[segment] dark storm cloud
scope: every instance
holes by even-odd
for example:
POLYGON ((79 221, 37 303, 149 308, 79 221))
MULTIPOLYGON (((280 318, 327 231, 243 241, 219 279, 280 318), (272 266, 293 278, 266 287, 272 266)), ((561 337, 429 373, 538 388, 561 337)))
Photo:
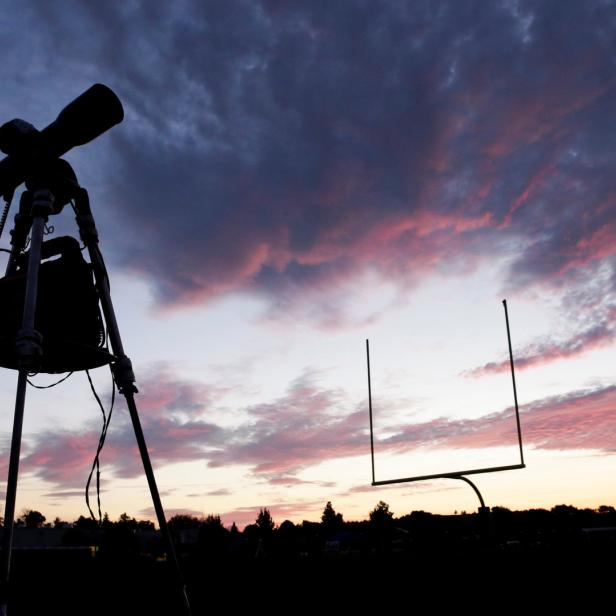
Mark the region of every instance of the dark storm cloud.
POLYGON ((512 256, 508 285, 521 289, 532 283, 558 284, 583 276, 586 268, 614 254, 614 156, 610 127, 616 122, 616 9, 607 2, 344 2, 186 2, 176 3, 31 3, 32 17, 60 36, 33 35, 39 46, 48 46, 50 68, 106 80, 118 91, 127 109, 126 122, 112 131, 113 157, 105 166, 117 223, 135 231, 106 230, 118 262, 150 279, 163 306, 200 301, 242 288, 270 298, 273 311, 302 313, 306 318, 335 325, 344 321, 344 310, 327 303, 326 297, 368 267, 406 287, 427 272, 477 264, 489 256, 512 256), (314 306, 306 313, 306 297, 314 306))

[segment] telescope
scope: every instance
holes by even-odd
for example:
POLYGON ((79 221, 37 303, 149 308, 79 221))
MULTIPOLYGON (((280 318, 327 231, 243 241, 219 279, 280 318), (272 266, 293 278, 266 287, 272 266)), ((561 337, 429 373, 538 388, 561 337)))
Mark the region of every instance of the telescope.
MULTIPOLYGON (((126 401, 168 558, 175 573, 175 582, 186 616, 191 614, 188 596, 156 483, 134 397, 137 392, 132 364, 124 350, 110 293, 110 285, 87 192, 79 183, 69 163, 60 157, 74 147, 88 143, 124 119, 123 107, 117 96, 105 85, 95 84, 66 106, 52 123, 40 131, 24 120, 14 119, 0 127, 0 149, 6 156, 0 163, 0 195, 7 201, 0 218, 0 236, 5 223, 13 194, 20 184, 26 182, 11 232, 11 246, 5 276, 0 279, 0 366, 18 370, 18 376, 5 503, 2 543, 0 553, 0 616, 5 616, 9 599, 10 569, 17 486, 26 392, 30 374, 41 372, 52 373, 84 371, 104 365, 110 365, 114 385, 126 401), (74 211, 81 242, 70 236, 45 239, 54 229, 46 223, 51 215, 59 214, 69 201, 74 211), (87 251, 89 262, 85 260, 82 251, 87 251)), ((86 487, 86 502, 92 518, 96 520, 89 501, 90 482, 96 470, 98 512, 101 523, 99 458, 111 419, 111 409, 107 415, 92 385, 103 415, 103 427, 86 487)))
POLYGON ((7 155, 0 163, 0 194, 9 202, 16 188, 30 176, 38 172, 45 165, 64 154, 74 147, 88 143, 123 120, 124 114, 121 102, 112 90, 103 84, 95 84, 67 105, 59 114, 56 120, 41 131, 22 119, 13 119, 0 127, 0 150, 7 155))

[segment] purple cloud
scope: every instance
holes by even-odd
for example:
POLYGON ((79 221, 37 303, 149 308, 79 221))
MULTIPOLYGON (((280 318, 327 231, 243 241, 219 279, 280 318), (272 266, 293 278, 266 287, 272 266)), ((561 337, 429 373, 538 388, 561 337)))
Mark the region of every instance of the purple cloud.
MULTIPOLYGON (((168 368, 163 367, 139 381, 140 393, 137 397, 141 420, 151 458, 156 466, 186 461, 202 460, 207 449, 217 446, 225 433, 221 428, 205 420, 204 415, 212 394, 208 388, 198 383, 185 381, 172 375, 168 368)), ((101 427, 93 421, 86 428, 79 431, 69 431, 58 429, 49 429, 38 434, 33 443, 28 446, 22 459, 22 469, 50 482, 66 487, 84 486, 95 454, 101 427)), ((106 473, 125 478, 143 475, 143 471, 130 418, 122 402, 118 402, 118 406, 114 412, 106 443, 101 455, 101 464, 104 480, 106 473)))
MULTIPOLYGON (((510 257, 508 289, 536 284, 562 286, 582 277, 598 262, 614 267, 615 157, 606 128, 616 121, 616 69, 612 62, 616 35, 611 6, 601 2, 565 3, 557 9, 534 3, 414 3, 279 4, 265 1, 239 3, 242 8, 189 1, 181 6, 156 1, 119 12, 104 6, 75 6, 71 11, 38 2, 31 17, 50 28, 29 30, 38 48, 47 53, 49 69, 72 80, 77 68, 96 66, 120 95, 127 109, 127 122, 110 132, 104 169, 108 198, 102 238, 111 245, 113 261, 150 281, 160 305, 171 308, 241 290, 267 298, 273 315, 293 313, 327 327, 338 327, 349 318, 338 293, 368 269, 406 288, 430 272, 471 269, 497 255, 510 257), (49 32, 64 31, 61 44, 49 32), (308 312, 306 298, 318 300, 308 312)), ((25 43, 11 39, 19 52, 25 43)))
MULTIPOLYGON (((560 336, 541 337, 520 349, 514 348, 515 369, 520 370, 532 368, 559 361, 575 358, 591 352, 614 344, 616 340, 616 290, 609 291, 608 267, 595 271, 590 279, 569 285, 559 300, 559 318, 562 322, 560 328, 566 331, 560 336)), ((498 361, 493 361, 467 371, 462 374, 469 377, 481 377, 486 375, 510 371, 509 358, 504 358, 498 361)))
POLYGON ((274 482, 288 481, 288 474, 329 459, 364 453, 366 444, 366 414, 364 409, 343 413, 340 409, 347 404, 342 391, 319 388, 313 375, 307 374, 292 382, 285 396, 271 403, 255 405, 246 409, 252 421, 236 430, 226 446, 208 456, 210 466, 216 467, 232 464, 246 464, 251 466, 257 474, 274 475, 274 482))
MULTIPOLYGON (((606 452, 613 451, 616 428, 616 385, 600 389, 578 391, 533 402, 521 408, 521 419, 523 442, 536 448, 560 450, 577 449, 595 449, 606 452)), ((518 442, 513 408, 469 420, 457 420, 441 418, 420 424, 413 424, 400 430, 395 434, 379 443, 379 449, 390 451, 402 451, 412 443, 445 448, 479 448, 512 445, 518 442)))
MULTIPOLYGON (((616 333, 611 325, 603 323, 564 340, 545 340, 533 343, 515 355, 515 370, 522 370, 539 366, 566 359, 571 359, 592 351, 612 344, 616 338, 616 333)), ((470 377, 480 377, 497 373, 510 371, 510 360, 506 359, 498 362, 490 362, 468 371, 463 374, 470 377)))
MULTIPOLYGON (((166 370, 164 375, 154 374, 143 383, 143 408, 150 407, 143 415, 144 430, 155 466, 177 462, 200 461, 214 467, 240 465, 248 466, 254 475, 273 485, 291 486, 306 483, 295 475, 301 471, 324 461, 368 454, 367 410, 353 408, 341 391, 319 387, 316 376, 310 372, 292 382, 285 395, 270 403, 247 407, 248 420, 237 428, 221 429, 197 414, 190 421, 180 417, 183 408, 200 408, 198 400, 204 390, 202 385, 181 382, 180 394, 173 393, 174 386, 166 370)), ((616 386, 601 389, 578 391, 537 401, 523 406, 521 416, 524 445, 545 449, 592 449, 611 452, 616 435, 616 386)), ((403 452, 410 446, 428 446, 438 448, 479 448, 512 445, 517 442, 516 426, 512 408, 473 419, 437 418, 430 421, 399 426, 387 438, 377 439, 377 452, 403 452)), ((23 469, 67 490, 84 484, 91 461, 98 434, 93 428, 80 433, 69 433, 59 430, 43 432, 30 447, 23 459, 23 469)), ((103 476, 133 477, 142 475, 130 422, 125 418, 119 418, 102 458, 103 476)), ((320 486, 331 487, 326 481, 320 486)))
POLYGON ((313 520, 321 513, 325 505, 324 500, 301 500, 303 501, 279 503, 268 503, 241 507, 219 514, 225 525, 230 526, 234 521, 241 529, 249 524, 255 523, 257 517, 261 508, 267 508, 277 526, 286 519, 305 516, 313 520))

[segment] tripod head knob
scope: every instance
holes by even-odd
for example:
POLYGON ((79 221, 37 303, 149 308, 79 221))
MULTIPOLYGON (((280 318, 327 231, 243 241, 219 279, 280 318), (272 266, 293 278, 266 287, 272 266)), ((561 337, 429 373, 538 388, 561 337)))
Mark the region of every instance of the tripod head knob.
POLYGON ((80 187, 73 169, 69 163, 63 159, 57 158, 52 160, 37 170, 35 174, 26 179, 26 187, 33 195, 36 191, 48 189, 54 196, 52 214, 56 214, 60 213, 64 206, 72 200, 75 196, 77 191, 80 187))
POLYGON ((23 120, 17 118, 3 124, 0 128, 0 150, 5 154, 18 157, 25 156, 36 147, 36 140, 40 138, 40 131, 31 124, 23 120))

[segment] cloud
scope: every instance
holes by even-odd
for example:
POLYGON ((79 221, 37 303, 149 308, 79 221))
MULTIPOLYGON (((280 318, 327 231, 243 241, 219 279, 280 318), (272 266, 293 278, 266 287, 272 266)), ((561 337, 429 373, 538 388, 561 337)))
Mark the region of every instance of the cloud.
POLYGON ((209 466, 216 467, 232 464, 245 464, 251 466, 255 474, 273 476, 274 483, 289 482, 288 475, 326 460, 366 453, 366 409, 343 411, 348 404, 342 391, 319 388, 315 374, 308 372, 291 383, 285 395, 271 403, 254 405, 245 409, 251 420, 238 428, 224 446, 208 456, 209 466))
MULTIPOLYGON (((176 515, 188 515, 202 519, 209 514, 220 515, 223 524, 229 529, 234 522, 241 529, 250 524, 254 524, 261 509, 267 508, 272 516, 274 522, 278 525, 286 519, 292 518, 296 519, 305 516, 315 517, 317 511, 321 511, 326 503, 319 500, 308 500, 304 501, 250 505, 222 512, 205 512, 187 508, 171 508, 164 510, 168 519, 176 515)), ((152 506, 140 510, 139 515, 147 519, 155 519, 155 512, 152 506)))
MULTIPOLYGON (((458 489, 453 485, 448 482, 435 485, 435 480, 431 480, 428 486, 424 482, 410 483, 403 486, 404 491, 404 495, 413 495, 427 493, 431 494, 458 489)), ((371 485, 363 484, 352 486, 352 487, 345 491, 340 493, 339 496, 343 497, 356 494, 371 493, 376 497, 384 491, 391 491, 400 494, 401 484, 389 484, 376 487, 371 485)))
POLYGON ((536 402, 528 407, 523 415, 524 441, 538 448, 562 450, 571 449, 595 449, 606 452, 614 451, 614 437, 616 433, 616 386, 611 386, 595 390, 574 392, 536 402))
MULTIPOLYGON (((85 493, 84 489, 80 490, 63 490, 53 491, 42 495, 46 498, 57 499, 65 499, 70 498, 79 497, 83 498, 85 493)), ((101 494, 107 491, 102 489, 101 489, 101 494)))
POLYGON ((219 489, 204 493, 206 494, 204 495, 211 496, 226 496, 231 494, 231 492, 229 489, 221 488, 223 489, 219 489))
MULTIPOLYGON (((367 455, 369 448, 366 409, 355 409, 342 391, 319 387, 318 373, 307 372, 292 382, 284 395, 270 403, 249 406, 244 410, 248 420, 234 428, 223 429, 206 421, 201 399, 209 400, 213 394, 202 385, 181 381, 176 394, 168 371, 150 374, 143 382, 143 424, 152 459, 157 466, 183 462, 199 461, 212 467, 241 465, 247 467, 253 476, 274 486, 313 485, 330 488, 335 485, 328 481, 311 482, 296 476, 300 471, 330 460, 367 455), (184 419, 181 413, 191 408, 192 420, 184 419)), ((616 432, 616 386, 576 391, 526 404, 520 412, 524 445, 544 449, 590 449, 613 452, 616 432)), ((398 453, 414 446, 438 448, 481 448, 514 445, 518 442, 513 408, 478 417, 461 420, 443 417, 390 429, 389 435, 376 441, 377 453, 398 453)), ((97 430, 88 427, 81 433, 51 430, 40 433, 23 457, 23 470, 59 486, 63 492, 73 494, 72 489, 84 485, 98 436, 97 430)), ((114 477, 135 477, 143 474, 128 417, 115 418, 102 458, 103 486, 114 477)), ((206 495, 227 495, 227 490, 215 490, 206 495)))
POLYGON ((332 482, 310 481, 301 479, 291 475, 273 475, 267 476, 266 474, 265 479, 267 484, 271 485, 288 487, 292 487, 300 485, 317 485, 323 487, 330 487, 336 484, 332 482))
POLYGON ((296 519, 307 516, 314 520, 317 511, 321 513, 325 505, 324 500, 302 500, 294 502, 276 503, 261 505, 253 505, 241 507, 219 514, 225 525, 230 526, 234 521, 241 528, 254 523, 259 513, 260 509, 264 508, 268 509, 275 523, 278 525, 286 519, 292 518, 296 519))
MULTIPOLYGON (((563 360, 573 359, 598 349, 613 345, 616 339, 616 287, 610 291, 611 279, 616 273, 608 266, 604 265, 596 268, 589 280, 585 280, 569 285, 558 299, 557 319, 561 322, 559 328, 564 331, 560 336, 542 337, 532 342, 521 349, 514 349, 514 358, 516 371, 532 368, 563 360)), ((510 362, 507 358, 497 361, 493 361, 462 373, 468 377, 480 377, 510 370, 510 362)))
MULTIPOLYGON (((234 428, 222 428, 207 420, 207 410, 215 401, 219 391, 196 382, 186 381, 176 377, 168 366, 157 366, 139 382, 140 393, 137 401, 151 459, 157 467, 176 463, 200 461, 214 467, 233 465, 247 465, 255 476, 269 484, 287 486, 310 483, 322 487, 332 487, 332 483, 327 481, 307 482, 293 475, 299 471, 325 460, 365 453, 366 439, 365 409, 348 411, 348 402, 343 391, 319 388, 317 373, 307 372, 292 382, 285 396, 270 403, 253 405, 243 409, 248 420, 234 428)), ((95 453, 100 431, 98 422, 90 422, 82 430, 68 431, 58 427, 41 431, 25 446, 21 470, 66 489, 84 487, 95 453)), ((113 477, 128 478, 142 476, 143 468, 138 454, 132 425, 123 404, 119 402, 113 416, 107 440, 101 456, 102 483, 108 490, 113 477)), ((225 491, 218 490, 207 495, 223 495, 225 491)))
MULTIPOLYGON (((203 519, 204 515, 202 511, 186 508, 165 508, 165 513, 167 521, 173 517, 179 515, 191 516, 199 519, 203 519)), ((138 516, 148 520, 156 520, 156 513, 153 507, 147 507, 138 511, 138 516)))
MULTIPOLYGON (((243 409, 249 420, 235 428, 222 428, 207 420, 207 410, 216 398, 217 390, 198 383, 176 378, 168 366, 157 366, 139 382, 140 391, 137 401, 151 459, 159 466, 182 462, 201 461, 215 467, 230 465, 248 465, 256 475, 273 485, 291 485, 305 482, 291 474, 326 459, 362 453, 366 443, 364 410, 343 414, 347 404, 343 392, 318 388, 316 373, 308 372, 294 381, 285 396, 268 404, 254 405, 243 409)), ((28 443, 22 458, 22 470, 66 489, 85 485, 99 438, 100 426, 92 421, 79 431, 69 431, 59 428, 44 430, 28 443)), ((143 475, 132 426, 123 404, 119 402, 113 416, 106 443, 101 456, 103 486, 114 477, 131 478, 143 475)), ((328 487, 330 482, 315 482, 322 487, 328 487)))
MULTIPOLYGON (((574 358, 591 351, 612 344, 616 338, 616 333, 611 325, 602 323, 564 340, 546 340, 533 343, 514 356, 515 370, 521 370, 536 367, 561 360, 574 358)), ((479 377, 510 371, 510 361, 507 359, 499 362, 490 362, 466 372, 464 376, 479 377)))
MULTIPOLYGON (((160 366, 140 381, 140 393, 136 398, 138 407, 142 410, 140 416, 151 459, 159 466, 180 462, 201 460, 208 449, 217 445, 223 437, 224 430, 205 419, 205 413, 212 395, 211 390, 196 382, 184 381, 171 373, 170 368, 160 366)), ((66 487, 84 486, 95 454, 101 427, 95 422, 90 422, 80 431, 69 431, 57 428, 45 430, 37 434, 33 442, 29 443, 22 458, 22 469, 50 482, 66 487)), ((143 475, 143 467, 139 457, 133 427, 123 402, 118 402, 113 414, 106 443, 101 455, 102 482, 111 476, 127 478, 143 475)))
POLYGON ((28 41, 13 40, 18 58, 25 54, 24 45, 45 51, 46 68, 66 83, 105 75, 124 101, 127 121, 110 132, 103 168, 107 209, 102 231, 115 263, 149 279, 161 307, 174 308, 240 290, 266 298, 272 315, 294 313, 321 326, 340 327, 349 318, 339 292, 369 269, 407 289, 429 272, 472 268, 497 254, 512 256, 507 287, 519 289, 535 284, 561 285, 583 276, 587 268, 614 257, 614 153, 606 128, 616 121, 616 70, 612 62, 616 32, 608 3, 565 3, 556 10, 532 3, 348 3, 344 4, 243 2, 236 6, 188 1, 180 5, 158 2, 128 4, 124 7, 75 5, 70 9, 40 2, 29 6, 32 22, 48 24, 48 30, 30 28, 28 41), (307 311, 307 297, 318 305, 307 311))
MULTIPOLYGON (((606 452, 613 451, 616 432, 616 385, 599 389, 576 391, 526 404, 521 411, 522 442, 535 448, 559 450, 582 449, 594 449, 606 452)), ((402 429, 379 443, 379 449, 389 451, 402 451, 412 444, 445 448, 480 448, 513 445, 517 444, 517 433, 513 408, 471 420, 454 420, 441 418, 420 424, 414 424, 402 429)))
MULTIPOLYGON (((288 478, 306 468, 328 460, 368 454, 369 446, 366 425, 365 410, 341 412, 342 401, 334 392, 319 389, 308 375, 296 380, 285 396, 271 404, 251 407, 252 422, 238 430, 225 447, 209 456, 209 465, 246 464, 258 475, 280 474, 288 478)), ((602 451, 612 450, 616 431, 616 387, 608 387, 603 389, 578 391, 525 404, 521 413, 523 441, 526 446, 545 449, 596 449, 602 451)), ((474 419, 458 420, 446 417, 399 427, 389 437, 377 440, 376 446, 379 453, 403 452, 413 445, 443 449, 513 446, 517 444, 517 429, 513 409, 506 409, 474 419)))

